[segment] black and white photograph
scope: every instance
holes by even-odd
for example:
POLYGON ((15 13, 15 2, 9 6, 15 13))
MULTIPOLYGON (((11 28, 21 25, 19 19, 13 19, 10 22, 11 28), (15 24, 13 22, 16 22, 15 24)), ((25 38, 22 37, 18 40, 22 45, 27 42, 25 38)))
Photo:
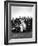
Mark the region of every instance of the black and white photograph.
POLYGON ((36 43, 37 41, 37 34, 36 36, 37 32, 37 2, 30 2, 26 1, 28 2, 22 1, 6 1, 8 2, 5 1, 4 5, 5 3, 5 8, 4 6, 5 10, 5 42, 4 40, 5 44, 13 44, 26 43, 36 43))

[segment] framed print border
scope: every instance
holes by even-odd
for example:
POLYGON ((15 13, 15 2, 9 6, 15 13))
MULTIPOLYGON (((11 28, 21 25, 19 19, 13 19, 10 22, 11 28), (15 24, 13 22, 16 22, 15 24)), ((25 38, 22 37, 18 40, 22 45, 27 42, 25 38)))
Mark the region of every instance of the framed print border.
POLYGON ((37 43, 37 2, 33 2, 27 1, 4 1, 4 43, 5 45, 12 44, 26 44, 37 43), (24 42, 12 43, 8 43, 8 4, 9 2, 16 3, 31 3, 29 4, 33 3, 31 4, 36 4, 36 6, 35 11, 36 9, 35 14, 35 41, 31 42, 24 42))

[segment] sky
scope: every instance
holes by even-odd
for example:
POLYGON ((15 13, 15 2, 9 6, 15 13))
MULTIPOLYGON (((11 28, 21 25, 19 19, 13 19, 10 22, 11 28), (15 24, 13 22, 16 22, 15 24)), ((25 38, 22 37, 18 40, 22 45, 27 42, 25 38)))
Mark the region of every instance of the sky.
POLYGON ((11 6, 11 20, 14 16, 14 18, 18 18, 20 17, 18 16, 25 17, 23 16, 28 17, 28 16, 31 17, 33 16, 33 7, 28 7, 16 6, 11 6))

